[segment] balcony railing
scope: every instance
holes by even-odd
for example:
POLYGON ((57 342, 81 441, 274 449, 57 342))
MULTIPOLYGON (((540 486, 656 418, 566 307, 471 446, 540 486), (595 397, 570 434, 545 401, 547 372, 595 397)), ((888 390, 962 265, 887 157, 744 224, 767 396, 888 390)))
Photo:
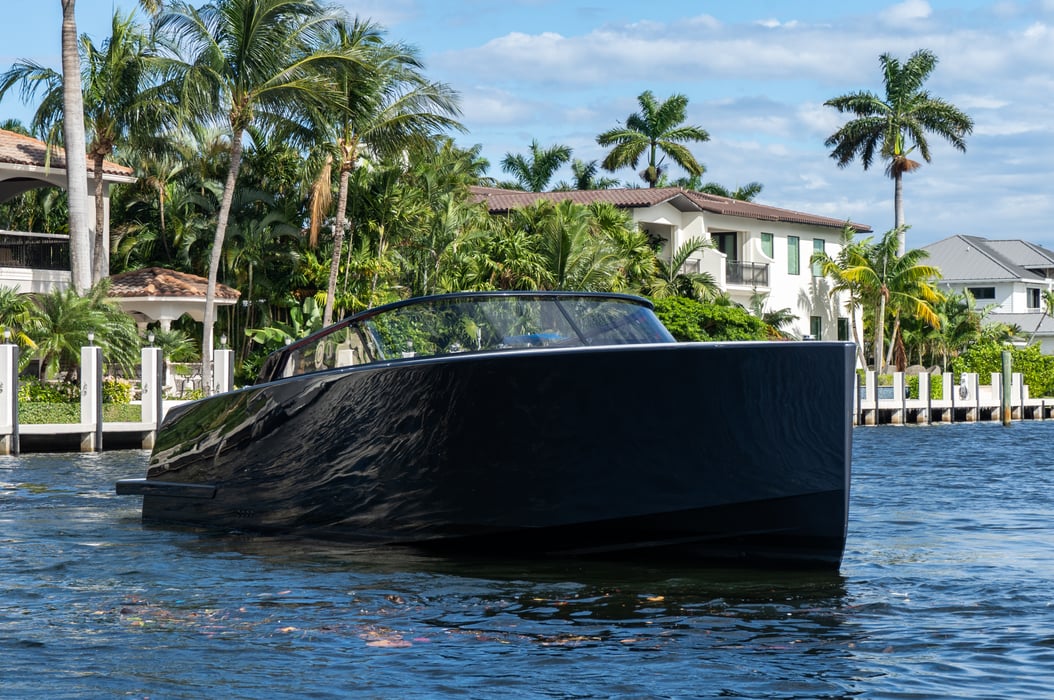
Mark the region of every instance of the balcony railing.
POLYGON ((42 270, 70 270, 69 237, 43 234, 27 234, 8 232, 0 232, 0 267, 28 268, 42 270))
POLYGON ((736 261, 728 260, 726 264, 726 284, 768 287, 768 264, 736 261))

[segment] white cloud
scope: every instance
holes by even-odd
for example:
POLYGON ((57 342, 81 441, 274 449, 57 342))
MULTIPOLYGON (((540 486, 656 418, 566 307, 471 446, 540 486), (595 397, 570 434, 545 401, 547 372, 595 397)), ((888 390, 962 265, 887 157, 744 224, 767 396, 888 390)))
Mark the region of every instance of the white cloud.
MULTIPOLYGON (((866 172, 858 162, 839 170, 823 141, 849 118, 822 104, 826 99, 855 90, 883 91, 878 55, 889 52, 903 60, 920 47, 930 48, 941 60, 925 88, 967 112, 976 122, 963 155, 935 135, 929 139, 934 159, 906 184, 905 201, 918 245, 956 233, 991 235, 984 222, 996 219, 1013 223, 1015 235, 1044 244, 1054 197, 1043 194, 1044 183, 1054 180, 1049 154, 1054 151, 1050 116, 1054 111, 1054 53, 1047 48, 1054 33, 1054 0, 1047 0, 1046 15, 1037 1, 969 8, 909 0, 879 12, 844 6, 822 25, 777 19, 783 7, 772 2, 760 16, 728 20, 724 13, 680 19, 664 9, 641 7, 628 14, 636 23, 617 23, 610 12, 591 26, 558 24, 560 32, 504 32, 475 47, 432 57, 428 66, 442 65, 447 79, 465 93, 465 122, 474 132, 463 140, 483 143, 492 164, 507 150, 522 151, 533 136, 541 142, 573 145, 577 159, 601 158, 594 136, 638 109, 636 95, 649 88, 661 98, 679 91, 690 98, 688 122, 707 128, 713 140, 692 149, 708 168, 706 179, 733 186, 754 180, 764 183, 764 203, 868 223, 880 233, 892 225, 892 187, 879 162, 866 172), (1009 211, 1011 204, 1032 207, 1027 213, 1009 211)), ((636 181, 627 169, 616 175, 626 181, 636 181)))
POLYGON ((926 0, 905 0, 900 3, 889 7, 880 13, 880 18, 888 24, 896 26, 908 24, 928 19, 932 14, 932 8, 926 0))

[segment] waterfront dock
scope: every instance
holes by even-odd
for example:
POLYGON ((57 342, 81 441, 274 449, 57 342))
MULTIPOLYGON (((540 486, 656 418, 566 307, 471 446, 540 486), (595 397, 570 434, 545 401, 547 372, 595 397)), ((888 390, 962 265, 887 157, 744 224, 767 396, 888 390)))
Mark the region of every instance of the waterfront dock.
MULTIPOLYGON (((168 409, 184 401, 166 399, 162 370, 163 360, 159 347, 142 348, 139 385, 140 420, 127 422, 107 421, 103 419, 102 376, 103 368, 101 348, 92 346, 82 348, 80 370, 80 414, 78 423, 20 423, 18 405, 18 346, 0 343, 0 455, 17 455, 23 452, 88 452, 117 449, 152 449, 161 422, 168 409)), ((213 352, 214 391, 230 391, 233 387, 233 352, 224 348, 213 352)))
MULTIPOLYGON (((910 388, 905 373, 894 373, 890 384, 879 386, 876 373, 869 370, 858 384, 855 394, 853 413, 855 425, 902 424, 923 424, 965 422, 1002 421, 1002 374, 992 372, 989 384, 981 384, 978 373, 963 373, 958 383, 953 383, 951 373, 935 374, 919 373, 916 387, 910 388)), ((1031 398, 1020 373, 1013 373, 1010 394, 1010 420, 1045 420, 1051 418, 1054 410, 1054 398, 1031 398)))

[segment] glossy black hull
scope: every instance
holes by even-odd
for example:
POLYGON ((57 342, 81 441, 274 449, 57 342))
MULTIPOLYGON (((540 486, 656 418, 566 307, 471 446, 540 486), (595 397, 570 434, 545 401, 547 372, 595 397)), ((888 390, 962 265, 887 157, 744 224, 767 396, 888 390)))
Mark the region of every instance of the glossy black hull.
POLYGON ((163 426, 146 480, 121 481, 119 492, 144 494, 143 517, 220 528, 292 532, 364 542, 391 543, 502 555, 659 556, 688 561, 838 567, 846 536, 851 443, 852 347, 846 343, 669 344, 464 355, 366 366, 298 377, 213 397, 172 413, 163 426))

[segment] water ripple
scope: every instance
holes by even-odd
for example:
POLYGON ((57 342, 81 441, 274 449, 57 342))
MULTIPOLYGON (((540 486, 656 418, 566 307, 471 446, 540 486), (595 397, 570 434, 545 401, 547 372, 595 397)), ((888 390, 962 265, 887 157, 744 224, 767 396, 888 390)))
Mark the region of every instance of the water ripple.
POLYGON ((856 429, 850 535, 840 576, 553 562, 491 562, 429 558, 402 551, 367 550, 285 538, 204 535, 191 530, 143 527, 133 501, 111 495, 114 479, 142 472, 144 452, 0 458, 0 576, 6 592, 0 603, 0 698, 154 697, 195 698, 219 694, 232 698, 318 698, 418 696, 596 698, 760 698, 1046 698, 1054 682, 1054 522, 1054 457, 1049 453, 1054 423, 1021 423, 1010 427, 977 425, 856 429))

